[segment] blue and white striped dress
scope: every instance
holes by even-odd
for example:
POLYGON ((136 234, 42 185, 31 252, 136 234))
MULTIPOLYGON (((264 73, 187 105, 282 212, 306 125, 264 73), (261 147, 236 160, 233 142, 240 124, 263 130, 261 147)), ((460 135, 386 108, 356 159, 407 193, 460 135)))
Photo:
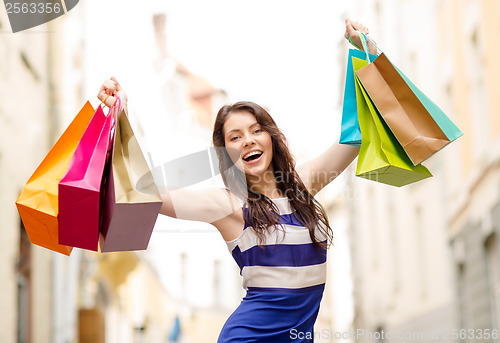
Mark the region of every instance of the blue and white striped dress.
MULTIPOLYGON (((301 224, 294 215, 287 198, 271 199, 279 209, 281 227, 272 228, 266 236, 265 247, 258 246, 257 235, 246 224, 242 234, 234 240, 227 242, 228 248, 239 267, 243 278, 243 287, 248 291, 240 305, 227 320, 219 336, 218 343, 235 342, 266 342, 270 343, 291 342, 312 342, 312 339, 301 340, 293 338, 312 336, 314 323, 318 313, 326 279, 326 254, 313 246, 308 229, 301 224)), ((320 237, 318 232, 316 236, 319 241, 324 241, 326 237, 320 237)))

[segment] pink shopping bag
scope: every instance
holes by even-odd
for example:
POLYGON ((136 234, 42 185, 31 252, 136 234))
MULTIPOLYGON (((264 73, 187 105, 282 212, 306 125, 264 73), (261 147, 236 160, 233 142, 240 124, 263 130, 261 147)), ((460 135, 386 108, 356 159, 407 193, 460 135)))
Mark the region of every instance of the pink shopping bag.
POLYGON ((100 189, 108 150, 112 143, 111 138, 115 120, 114 113, 116 102, 106 116, 100 106, 99 106, 77 147, 66 173, 59 183, 59 243, 75 247, 96 251, 98 251, 100 210, 100 189))

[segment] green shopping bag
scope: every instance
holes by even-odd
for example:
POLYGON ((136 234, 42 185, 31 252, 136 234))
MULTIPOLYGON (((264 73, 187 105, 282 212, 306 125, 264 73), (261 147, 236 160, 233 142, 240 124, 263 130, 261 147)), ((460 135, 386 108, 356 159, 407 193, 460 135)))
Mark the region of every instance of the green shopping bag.
MULTIPOLYGON (((356 74, 356 93, 358 109, 358 118, 362 136, 362 140, 357 164, 356 175, 368 179, 399 187, 433 176, 424 165, 420 165, 414 166, 398 141, 392 133, 377 111, 370 98, 365 91, 356 74)), ((353 67, 355 72, 368 64, 367 61, 358 58, 352 57, 353 67)))

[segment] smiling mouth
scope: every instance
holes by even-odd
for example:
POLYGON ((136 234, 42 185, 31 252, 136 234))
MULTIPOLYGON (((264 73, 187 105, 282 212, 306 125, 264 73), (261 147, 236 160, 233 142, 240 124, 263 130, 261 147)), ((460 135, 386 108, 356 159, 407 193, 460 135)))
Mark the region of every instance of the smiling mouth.
POLYGON ((249 154, 243 158, 244 161, 249 162, 258 159, 263 153, 261 152, 257 152, 257 151, 249 154))

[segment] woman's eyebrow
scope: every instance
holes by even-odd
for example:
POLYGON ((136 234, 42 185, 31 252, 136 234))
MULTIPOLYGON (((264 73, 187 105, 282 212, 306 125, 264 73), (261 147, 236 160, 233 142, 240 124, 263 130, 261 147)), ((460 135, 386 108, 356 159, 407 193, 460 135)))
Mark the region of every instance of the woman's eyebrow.
MULTIPOLYGON (((228 135, 234 132, 240 132, 243 130, 239 129, 232 129, 225 133, 225 135, 228 135)), ((256 122, 252 124, 248 127, 251 128, 252 128, 257 125, 261 125, 257 122, 256 122)))
POLYGON ((239 132, 242 130, 238 129, 233 129, 227 132, 226 133, 225 135, 228 135, 234 132, 239 132))

